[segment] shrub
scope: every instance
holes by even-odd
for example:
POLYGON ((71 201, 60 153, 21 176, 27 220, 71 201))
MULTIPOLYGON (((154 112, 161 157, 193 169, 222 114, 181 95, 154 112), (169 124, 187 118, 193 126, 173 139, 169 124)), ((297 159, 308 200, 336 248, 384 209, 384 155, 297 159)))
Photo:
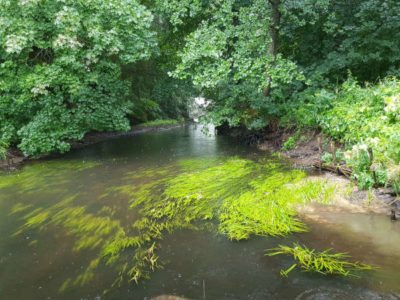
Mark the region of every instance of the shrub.
POLYGON ((289 137, 288 139, 283 145, 282 149, 286 151, 291 150, 295 148, 295 142, 296 142, 294 138, 295 137, 289 137))
MULTIPOLYGON (((325 135, 344 144, 347 151, 342 154, 336 153, 338 161, 344 160, 353 170, 353 176, 362 188, 367 189, 374 185, 373 171, 375 171, 378 184, 393 186, 396 190, 400 182, 400 175, 397 171, 400 161, 400 81, 393 77, 387 78, 375 85, 369 85, 361 86, 350 74, 348 80, 338 89, 334 91, 328 91, 324 89, 318 91, 311 87, 299 93, 294 94, 282 119, 285 120, 285 124, 294 124, 298 127, 319 127, 325 135), (371 166, 368 148, 373 150, 373 164, 371 166)), ((332 158, 327 154, 322 158, 331 164, 332 158)))

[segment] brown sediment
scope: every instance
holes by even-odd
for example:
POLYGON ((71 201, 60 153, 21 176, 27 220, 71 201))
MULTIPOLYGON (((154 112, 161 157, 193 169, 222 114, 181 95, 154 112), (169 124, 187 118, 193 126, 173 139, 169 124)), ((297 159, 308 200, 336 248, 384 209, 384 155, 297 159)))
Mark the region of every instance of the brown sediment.
POLYGON ((287 141, 289 137, 293 136, 294 132, 282 130, 265 136, 258 144, 258 148, 261 150, 275 152, 280 152, 283 157, 289 158, 292 163, 301 167, 314 167, 319 169, 336 173, 340 175, 343 175, 349 178, 352 172, 344 163, 339 163, 338 165, 330 164, 326 164, 321 158, 324 152, 328 152, 333 154, 339 149, 344 150, 344 146, 339 143, 331 141, 331 140, 318 131, 304 131, 300 136, 305 138, 303 141, 299 138, 296 143, 294 149, 285 151, 281 149, 286 140, 287 141))
MULTIPOLYGON (((184 123, 176 125, 174 124, 162 125, 150 126, 146 127, 138 125, 131 127, 130 131, 124 132, 91 132, 85 135, 81 141, 67 140, 71 147, 71 150, 80 148, 103 141, 123 136, 128 136, 150 132, 162 131, 178 127, 185 125, 184 123)), ((7 155, 7 159, 3 161, 0 161, 0 169, 12 170, 17 168, 30 161, 34 161, 39 160, 45 158, 55 157, 61 154, 56 153, 44 153, 37 159, 29 157, 25 157, 23 153, 19 149, 12 147, 8 149, 7 155)))

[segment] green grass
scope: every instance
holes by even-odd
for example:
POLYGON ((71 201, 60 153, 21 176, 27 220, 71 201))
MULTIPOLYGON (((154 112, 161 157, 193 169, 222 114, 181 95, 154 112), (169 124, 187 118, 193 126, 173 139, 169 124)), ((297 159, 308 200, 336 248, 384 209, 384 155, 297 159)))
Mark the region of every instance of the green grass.
POLYGON ((283 254, 293 256, 298 263, 295 264, 286 270, 281 270, 281 276, 287 277, 289 272, 293 270, 297 266, 298 266, 306 271, 318 273, 324 275, 338 275, 348 277, 359 277, 356 273, 358 271, 375 269, 372 266, 358 262, 350 262, 346 260, 350 257, 347 253, 331 253, 332 249, 328 249, 321 252, 316 252, 315 250, 311 250, 294 242, 293 247, 284 246, 280 245, 278 248, 268 249, 267 256, 273 256, 283 254))
POLYGON ((143 123, 142 123, 137 126, 146 127, 156 126, 169 125, 178 125, 184 123, 181 121, 169 119, 165 120, 159 119, 160 120, 156 120, 143 123))

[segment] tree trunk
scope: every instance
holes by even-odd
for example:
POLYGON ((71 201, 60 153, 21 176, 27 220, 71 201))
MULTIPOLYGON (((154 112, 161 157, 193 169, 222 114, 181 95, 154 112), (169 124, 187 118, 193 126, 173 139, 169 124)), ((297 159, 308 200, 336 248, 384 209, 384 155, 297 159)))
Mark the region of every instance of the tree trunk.
MULTIPOLYGON (((271 43, 269 46, 267 53, 268 55, 272 55, 274 58, 271 64, 272 67, 275 66, 278 52, 279 38, 280 25, 280 21, 281 15, 279 10, 282 0, 268 0, 268 2, 271 6, 271 24, 269 32, 271 39, 271 43)), ((271 91, 271 76, 267 73, 267 77, 269 81, 268 87, 263 91, 265 96, 269 98, 271 91)))

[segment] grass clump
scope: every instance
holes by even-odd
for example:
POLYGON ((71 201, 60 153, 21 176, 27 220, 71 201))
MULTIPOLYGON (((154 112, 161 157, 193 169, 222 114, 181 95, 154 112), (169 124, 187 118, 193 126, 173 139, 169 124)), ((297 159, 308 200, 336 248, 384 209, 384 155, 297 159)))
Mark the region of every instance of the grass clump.
POLYGON ((294 242, 293 247, 283 246, 281 244, 278 248, 268 249, 267 251, 272 252, 265 255, 272 256, 283 254, 294 256, 292 257, 299 262, 293 265, 287 270, 281 270, 281 276, 287 277, 289 272, 293 270, 297 266, 309 272, 313 272, 325 275, 339 275, 347 277, 358 277, 355 273, 356 271, 365 270, 373 270, 372 266, 358 262, 350 262, 346 260, 350 257, 347 253, 331 253, 332 249, 328 249, 321 252, 317 252, 313 249, 311 250, 294 242))
POLYGON ((144 127, 158 126, 167 125, 178 125, 184 123, 181 121, 170 119, 165 120, 161 119, 156 119, 158 120, 155 120, 139 124, 139 126, 144 127))

